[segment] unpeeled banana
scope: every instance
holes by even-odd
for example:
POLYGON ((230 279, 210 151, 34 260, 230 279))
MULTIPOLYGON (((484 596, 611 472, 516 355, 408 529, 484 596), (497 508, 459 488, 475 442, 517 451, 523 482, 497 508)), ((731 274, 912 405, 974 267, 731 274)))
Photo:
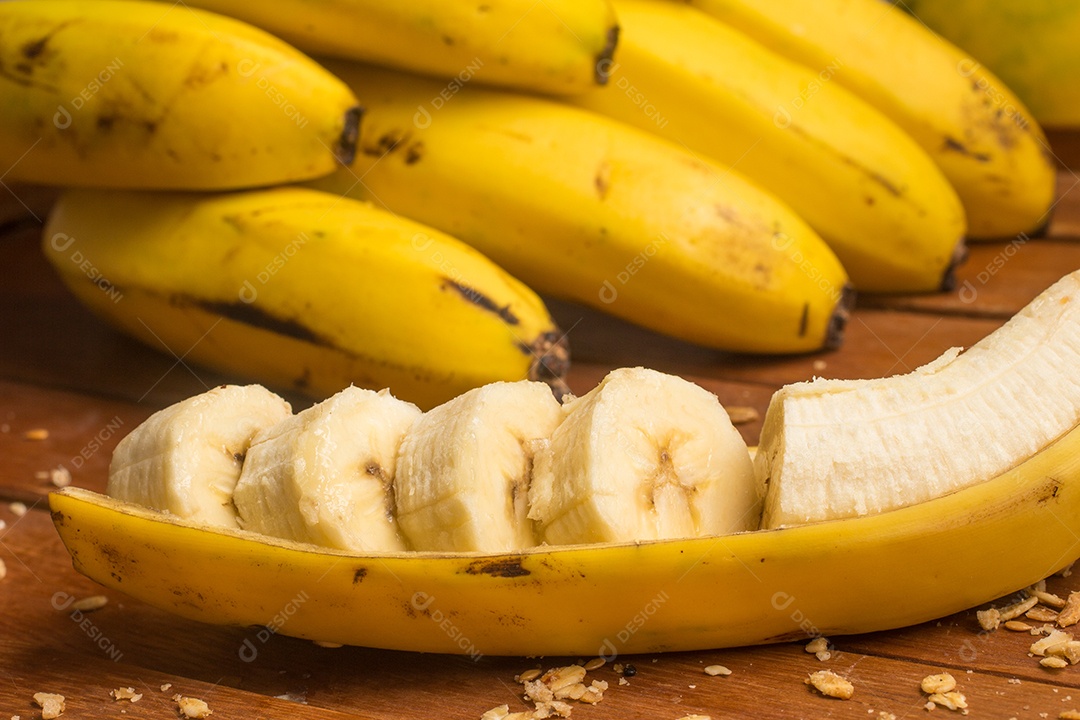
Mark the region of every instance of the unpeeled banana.
POLYGON ((806 65, 816 77, 788 106, 800 101, 811 109, 818 93, 834 81, 848 88, 893 119, 934 159, 958 193, 966 214, 970 238, 997 238, 1038 231, 1047 224, 1055 190, 1055 164, 1042 131, 1010 89, 984 67, 892 4, 865 0, 826 0, 810 3, 799 0, 691 0, 693 4, 772 49, 806 65))
POLYGON ((352 160, 360 114, 357 98, 338 79, 295 49, 267 33, 237 21, 178 5, 112 0, 12 0, 0 4, 0 127, 0 163, 6 180, 68 186, 211 189, 269 185, 319 177, 352 160))
POLYGON ((730 166, 788 204, 820 234, 835 252, 859 292, 924 292, 952 288, 955 266, 962 258, 966 222, 960 201, 940 170, 915 141, 885 115, 836 83, 822 82, 816 72, 786 58, 694 8, 652 0, 617 0, 616 7, 625 31, 617 60, 609 65, 610 84, 566 100, 660 135, 698 154, 730 166))
POLYGON ((764 528, 880 513, 931 499, 1005 472, 1080 423, 1080 385, 1075 372, 1080 363, 1080 270, 1061 279, 999 329, 961 354, 955 347, 935 361, 907 375, 875 380, 817 380, 785 386, 771 399, 755 461, 765 497, 764 528))
POLYGON ((274 425, 291 415, 291 407, 286 401, 260 386, 222 386, 158 411, 119 442, 111 459, 107 491, 110 496, 174 515, 195 523, 234 528, 239 526, 233 496, 249 446, 258 432, 274 425))
POLYGON ((473 387, 497 380, 537 379, 560 387, 568 365, 568 346, 541 301, 532 291, 473 249, 441 233, 362 203, 309 189, 285 188, 213 195, 74 190, 62 196, 49 219, 43 240, 44 253, 76 296, 103 318, 150 345, 225 372, 325 398, 351 383, 376 390, 391 386, 398 397, 429 409, 473 387))
POLYGON ((729 169, 698 158, 658 138, 609 119, 559 103, 468 86, 436 110, 429 102, 439 93, 439 83, 399 73, 328 61, 329 68, 364 93, 366 110, 358 154, 353 166, 315 184, 320 188, 364 198, 461 238, 539 291, 584 303, 660 332, 719 349, 789 354, 839 345, 850 299, 846 273, 831 250, 794 212, 729 169))
POLYGON ((607 79, 598 69, 612 57, 619 32, 614 13, 607 0, 489 0, 479 4, 428 0, 390 3, 379 0, 280 0, 270 3, 253 0, 195 0, 189 4, 239 18, 270 31, 310 53, 360 60, 447 78, 444 90, 449 98, 466 82, 477 81, 535 91, 564 93, 580 91, 607 79))

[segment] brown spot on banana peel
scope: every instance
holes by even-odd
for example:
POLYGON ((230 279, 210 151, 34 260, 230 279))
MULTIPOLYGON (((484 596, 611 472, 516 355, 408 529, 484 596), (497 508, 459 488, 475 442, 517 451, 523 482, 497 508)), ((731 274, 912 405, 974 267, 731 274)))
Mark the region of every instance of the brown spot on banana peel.
POLYGON ((613 64, 613 57, 618 44, 620 29, 618 25, 614 25, 607 30, 605 45, 595 57, 594 72, 594 79, 597 85, 606 85, 610 77, 613 64))
POLYGON ((367 575, 367 569, 362 567, 355 570, 352 582, 355 585, 361 583, 367 575))
POLYGON ((354 106, 345 111, 342 131, 337 139, 332 150, 335 157, 342 165, 349 166, 354 161, 360 134, 360 124, 364 110, 359 106, 354 106))
POLYGON ((276 317, 251 304, 240 301, 230 302, 203 300, 174 295, 171 300, 174 305, 194 305, 209 312, 238 322, 267 330, 299 340, 322 346, 334 347, 332 343, 319 336, 310 329, 295 320, 276 317))
POLYGON ((488 575, 496 577, 512 578, 530 575, 530 571, 522 566, 522 557, 505 557, 491 560, 478 560, 471 563, 464 569, 465 574, 476 575, 488 575))
POLYGON ((992 159, 989 154, 971 151, 961 142, 952 137, 946 136, 944 140, 943 149, 953 151, 970 157, 978 162, 988 162, 992 159))
POLYGON ((442 287, 450 287, 455 290, 465 299, 481 308, 493 312, 509 325, 518 325, 521 321, 511 312, 509 304, 501 308, 488 296, 463 284, 448 278, 444 278, 442 287))

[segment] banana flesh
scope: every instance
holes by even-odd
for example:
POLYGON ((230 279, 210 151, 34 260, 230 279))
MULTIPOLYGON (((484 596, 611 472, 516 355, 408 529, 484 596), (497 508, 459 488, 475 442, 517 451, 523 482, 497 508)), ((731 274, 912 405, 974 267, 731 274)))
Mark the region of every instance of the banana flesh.
MULTIPOLYGON (((849 89, 893 119, 934 159, 958 194, 965 212, 971 239, 1005 237, 1038 232, 1047 224, 1055 193, 1055 162, 1041 128, 1008 86, 966 54, 890 3, 838 0, 807 3, 802 0, 693 0, 693 4, 765 45, 807 66, 816 76, 813 84, 797 96, 810 109, 818 99, 811 92, 835 82, 849 89)), ((985 18, 980 17, 979 32, 985 31, 985 18)), ((1042 56, 1052 51, 1039 45, 1042 56)))
POLYGON ((836 83, 822 82, 817 74, 690 6, 652 0, 618 0, 615 5, 625 31, 608 86, 572 97, 568 101, 655 134, 734 169, 787 204, 813 227, 835 252, 859 292, 924 292, 950 288, 954 282, 954 267, 963 256, 964 212, 956 193, 926 152, 886 115, 836 83))
POLYGON ((496 383, 472 390, 426 413, 406 437, 401 447, 395 491, 398 522, 414 550, 506 552, 519 551, 537 544, 527 504, 535 448, 549 437, 561 418, 560 409, 549 388, 540 383, 521 381, 513 383, 496 383))
POLYGON ((872 380, 816 380, 787 386, 774 395, 767 413, 755 461, 757 472, 766 487, 763 526, 769 528, 880 513, 940 496, 1002 473, 1029 457, 1080 422, 1080 384, 1075 371, 1080 364, 1080 271, 1073 272, 1050 287, 999 329, 961 354, 957 348, 908 375, 872 380))
POLYGON ((380 0, 278 0, 270 4, 256 0, 196 0, 192 5, 236 17, 273 32, 308 53, 364 61, 451 79, 447 89, 451 92, 465 82, 475 81, 540 92, 575 93, 606 80, 598 69, 612 58, 618 35, 615 14, 607 0, 545 0, 539 5, 531 0, 488 0, 480 5, 432 0, 387 3, 380 0))
POLYGON ((563 405, 564 418, 536 458, 533 481, 529 493, 530 515, 538 524, 542 538, 549 544, 608 543, 723 535, 757 528, 760 510, 748 448, 714 394, 681 378, 642 368, 624 368, 611 371, 594 390, 563 405))
POLYGON ((327 66, 365 95, 365 115, 358 155, 352 167, 314 183, 316 187, 370 201, 461 238, 540 292, 586 304, 662 333, 715 348, 750 352, 793 353, 840 345, 851 299, 846 271, 824 241, 788 207, 726 167, 702 160, 649 134, 604 117, 552 101, 467 86, 436 110, 429 102, 441 90, 438 82, 349 63, 327 61, 327 66), (724 313, 702 312, 702 307, 725 308, 724 313))
POLYGON ((326 175, 353 157, 360 114, 357 98, 335 77, 306 56, 277 38, 240 22, 183 6, 110 0, 56 0, 42 2, 16 1, 0 3, 0 68, 0 160, 6 180, 68 186, 191 189, 227 189, 298 181, 326 175))
POLYGON ((561 387, 569 362, 566 340, 535 293, 478 252, 449 236, 366 204, 327 193, 293 187, 222 194, 144 193, 82 190, 65 192, 51 214, 43 239, 44 253, 71 290, 95 313, 154 348, 164 345, 200 364, 279 388, 291 388, 320 400, 351 384, 374 389, 393 388, 396 396, 428 409, 472 388, 498 380, 536 379, 561 387))
POLYGON ((242 463, 256 434, 291 415, 291 406, 275 394, 257 385, 247 386, 221 386, 156 412, 121 441, 114 451, 110 465, 107 493, 117 499, 138 504, 194 522, 224 527, 237 528, 237 512, 232 501, 234 488, 241 475, 242 463))
POLYGON ((349 387, 332 397, 266 429, 255 438, 247 454, 233 496, 242 528, 267 535, 349 551, 396 551, 405 549, 394 518, 394 484, 397 451, 405 434, 421 414, 415 406, 397 399, 386 392, 349 387))

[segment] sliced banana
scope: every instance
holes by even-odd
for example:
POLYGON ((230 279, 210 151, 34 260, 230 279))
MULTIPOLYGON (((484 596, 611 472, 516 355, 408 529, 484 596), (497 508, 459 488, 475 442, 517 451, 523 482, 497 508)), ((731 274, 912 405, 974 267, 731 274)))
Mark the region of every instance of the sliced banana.
POLYGON ((643 368, 614 369, 593 391, 562 406, 565 418, 553 434, 548 445, 537 453, 530 495, 530 517, 537 521, 543 540, 551 544, 619 542, 725 534, 757 528, 760 510, 748 448, 715 395, 684 379, 643 368))
POLYGON ((292 407, 280 397, 259 385, 240 386, 226 385, 187 399, 156 412, 117 444, 110 465, 107 492, 112 497, 176 515, 186 519, 226 527, 237 527, 237 513, 232 501, 233 491, 241 473, 242 462, 256 433, 290 416, 292 407))
POLYGON ((349 551, 396 551, 406 549, 393 516, 393 486, 398 448, 406 432, 421 415, 417 407, 394 397, 386 390, 376 392, 352 386, 258 434, 249 451, 233 497, 244 529, 269 535, 349 551))
POLYGON ((816 380, 786 386, 774 395, 767 413, 755 465, 766 496, 763 525, 769 528, 878 513, 928 500, 995 476, 1021 462, 1080 422, 1080 274, 1079 270, 1058 281, 1003 326, 964 352, 952 349, 933 362, 906 375, 874 380, 816 380))
POLYGON ((559 405, 547 385, 536 382, 495 382, 467 392, 425 414, 405 439, 400 451, 396 492, 398 522, 413 548, 423 550, 504 552, 523 549, 537 544, 529 517, 527 501, 534 446, 548 437, 561 419, 559 405))

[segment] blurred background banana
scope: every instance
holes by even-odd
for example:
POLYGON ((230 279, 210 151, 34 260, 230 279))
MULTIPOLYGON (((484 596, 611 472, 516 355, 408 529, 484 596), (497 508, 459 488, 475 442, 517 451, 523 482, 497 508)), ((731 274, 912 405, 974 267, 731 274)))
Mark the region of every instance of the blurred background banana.
POLYGON ((214 195, 75 190, 63 196, 52 214, 42 242, 46 255, 73 292, 102 317, 159 350, 164 348, 207 366, 322 398, 352 383, 374 389, 389 387, 401 398, 427 408, 487 381, 528 378, 546 380, 559 387, 569 364, 565 340, 550 318, 541 300, 529 289, 473 249, 438 232, 366 204, 309 189, 285 188, 214 195), (92 277, 70 258, 74 252, 96 270, 92 277))
POLYGON ((324 175, 353 156, 360 110, 350 90, 323 68, 281 40, 238 21, 178 5, 104 0, 13 1, 0 3, 0 162, 5 180, 71 186, 191 189, 222 189, 297 181, 324 175))
POLYGON ((825 243, 788 207, 726 167, 696 157, 663 140, 604 117, 556 102, 468 86, 439 108, 430 104, 442 88, 439 82, 351 63, 327 61, 328 67, 365 95, 365 118, 354 165, 313 185, 367 200, 440 229, 471 244, 538 291, 587 304, 657 331, 712 347, 742 351, 786 353, 814 350, 839 344, 850 301, 846 273, 825 243))
POLYGON ((909 136, 881 113, 835 83, 822 83, 814 72, 775 53, 737 31, 690 7, 647 0, 619 0, 616 5, 625 33, 617 61, 610 65, 610 86, 571 98, 572 102, 660 135, 698 154, 729 165, 788 204, 822 236, 839 257, 858 291, 934 291, 953 286, 953 268, 962 255, 966 221, 957 196, 938 168, 909 136))
POLYGON ((834 79, 892 118, 937 162, 959 195, 967 215, 968 232, 972 238, 998 238, 1039 231, 1047 222, 1054 193, 1054 166, 1044 134, 1029 112, 1004 83, 957 48, 890 3, 871 0, 824 0, 812 3, 795 0, 692 0, 692 4, 776 51, 806 65, 821 81, 834 79))
POLYGON ((579 92, 606 79, 597 69, 612 58, 619 34, 615 14, 607 0, 487 0, 481 3, 447 2, 443 0, 411 0, 407 2, 386 2, 382 0, 278 0, 270 3, 257 0, 195 0, 189 4, 238 18, 276 34, 308 53, 366 61, 457 81, 450 89, 470 81, 557 93, 579 92))

